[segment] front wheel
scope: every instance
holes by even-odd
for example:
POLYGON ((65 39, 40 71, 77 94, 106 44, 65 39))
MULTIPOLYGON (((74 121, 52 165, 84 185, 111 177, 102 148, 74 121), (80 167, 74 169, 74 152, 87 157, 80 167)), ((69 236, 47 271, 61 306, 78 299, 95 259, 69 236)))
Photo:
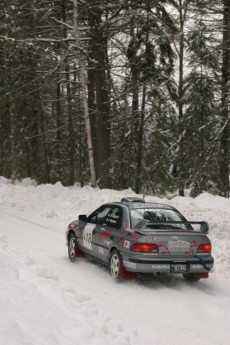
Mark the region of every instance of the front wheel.
POLYGON ((114 280, 119 281, 125 280, 134 279, 136 278, 136 274, 132 272, 127 272, 124 268, 121 256, 119 252, 115 249, 114 249, 111 254, 109 265, 111 275, 114 280))
POLYGON ((68 253, 70 261, 73 262, 75 261, 76 257, 80 256, 79 253, 78 245, 76 236, 73 234, 71 234, 69 238, 68 245, 68 253))

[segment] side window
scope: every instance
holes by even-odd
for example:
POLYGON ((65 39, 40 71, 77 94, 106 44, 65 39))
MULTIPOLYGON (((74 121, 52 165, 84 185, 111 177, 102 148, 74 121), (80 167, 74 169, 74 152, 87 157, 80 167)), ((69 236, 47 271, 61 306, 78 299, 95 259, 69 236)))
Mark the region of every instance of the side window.
POLYGON ((109 227, 116 228, 116 229, 120 228, 120 227, 122 223, 122 212, 121 208, 117 207, 112 207, 106 218, 106 225, 109 227))
POLYGON ((137 209, 131 209, 131 226, 132 228, 136 226, 140 221, 141 220, 143 219, 143 214, 137 209))
POLYGON ((89 222, 95 224, 106 224, 106 219, 111 209, 111 207, 107 206, 103 206, 91 214, 88 219, 89 219, 89 222))

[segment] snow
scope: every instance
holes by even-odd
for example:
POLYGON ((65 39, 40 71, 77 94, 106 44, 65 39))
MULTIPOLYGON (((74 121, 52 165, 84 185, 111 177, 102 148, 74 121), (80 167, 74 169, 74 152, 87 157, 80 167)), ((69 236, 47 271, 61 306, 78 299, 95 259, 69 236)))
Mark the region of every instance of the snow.
POLYGON ((215 259, 215 268, 208 279, 193 284, 186 282, 179 276, 172 278, 162 277, 158 278, 148 277, 126 282, 121 284, 116 284, 109 275, 107 268, 87 259, 80 259, 74 263, 69 262, 65 240, 66 225, 80 214, 89 213, 104 202, 120 200, 122 197, 136 195, 131 189, 121 191, 94 189, 89 186, 82 188, 78 186, 64 187, 59 183, 52 185, 38 185, 29 179, 14 183, 0 176, 0 344, 15 345, 142 345, 229 345, 230 303, 230 200, 204 193, 195 198, 187 197, 175 197, 171 200, 163 199, 147 195, 146 201, 163 202, 175 206, 190 220, 205 220, 209 222, 210 228, 209 236, 213 244, 213 255, 215 259))

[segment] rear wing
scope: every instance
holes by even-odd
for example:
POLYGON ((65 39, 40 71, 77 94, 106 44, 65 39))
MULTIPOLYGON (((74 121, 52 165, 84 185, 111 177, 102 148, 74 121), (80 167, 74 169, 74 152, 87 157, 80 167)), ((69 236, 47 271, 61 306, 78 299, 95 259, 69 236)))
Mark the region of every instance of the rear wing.
MULTIPOLYGON (((166 225, 164 226, 171 225, 194 225, 200 225, 200 230, 198 231, 204 234, 208 234, 209 230, 209 226, 207 222, 203 221, 162 221, 150 222, 149 220, 143 219, 136 224, 134 230, 138 232, 144 228, 146 229, 147 231, 146 226, 151 226, 151 225, 155 227, 157 225, 161 226, 162 225, 166 225)), ((186 229, 189 230, 195 230, 192 228, 190 229, 186 229)), ((151 228, 148 230, 152 230, 151 228)))

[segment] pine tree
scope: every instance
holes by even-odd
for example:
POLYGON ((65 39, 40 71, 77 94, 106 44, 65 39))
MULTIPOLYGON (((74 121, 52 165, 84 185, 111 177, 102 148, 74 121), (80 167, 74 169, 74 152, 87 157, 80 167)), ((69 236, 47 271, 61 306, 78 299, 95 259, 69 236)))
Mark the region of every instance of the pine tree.
POLYGON ((210 156, 210 148, 214 145, 215 129, 217 125, 218 117, 218 105, 217 97, 218 91, 217 87, 218 83, 218 63, 217 56, 213 48, 217 43, 214 35, 210 33, 204 21, 204 15, 197 10, 193 27, 188 36, 189 72, 185 80, 185 102, 186 108, 184 116, 184 121, 187 128, 185 138, 186 152, 184 164, 188 173, 187 185, 192 185, 192 192, 195 196, 199 194, 204 190, 210 190, 210 184, 214 185, 217 178, 218 173, 214 165, 214 157, 217 153, 216 148, 210 156))
POLYGON ((222 50, 222 67, 221 102, 221 123, 220 146, 220 185, 220 189, 223 196, 230 197, 230 117, 229 110, 230 100, 229 102, 230 89, 229 84, 230 86, 230 4, 228 0, 222 0, 223 10, 223 27, 222 50))

